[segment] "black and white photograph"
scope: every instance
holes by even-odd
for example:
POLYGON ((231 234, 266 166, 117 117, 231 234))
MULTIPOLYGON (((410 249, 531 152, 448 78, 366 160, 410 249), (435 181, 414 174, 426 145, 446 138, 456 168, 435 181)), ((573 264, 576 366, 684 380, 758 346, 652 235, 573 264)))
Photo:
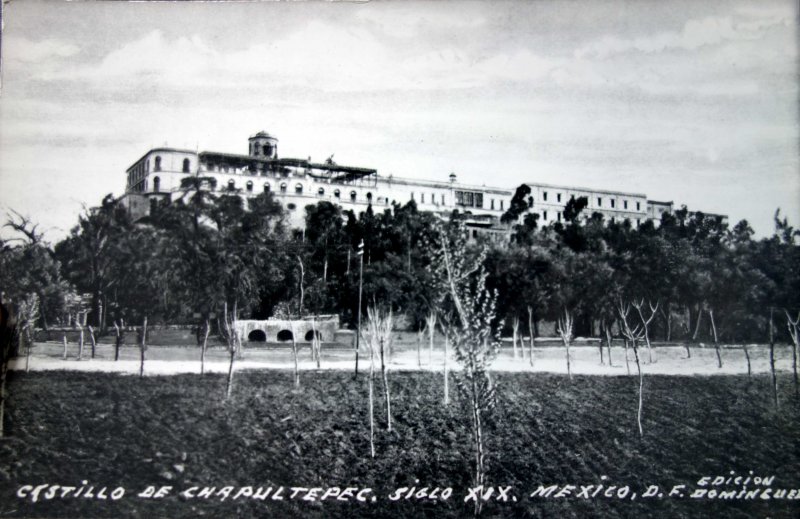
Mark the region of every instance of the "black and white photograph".
POLYGON ((3 0, 0 21, 0 518, 646 518, 795 518, 800 516, 800 104, 797 0, 541 0, 203 1, 3 0))

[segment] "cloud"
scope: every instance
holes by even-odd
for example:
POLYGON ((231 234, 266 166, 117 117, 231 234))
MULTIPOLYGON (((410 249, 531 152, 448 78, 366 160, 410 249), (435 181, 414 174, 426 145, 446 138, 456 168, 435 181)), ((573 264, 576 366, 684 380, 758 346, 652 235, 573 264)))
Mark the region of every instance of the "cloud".
POLYGON ((692 19, 687 21, 680 32, 667 31, 636 38, 623 38, 613 35, 607 35, 574 51, 577 58, 591 58, 604 59, 621 54, 635 52, 651 54, 674 50, 691 51, 706 46, 718 45, 724 42, 755 40, 762 38, 767 30, 774 26, 781 25, 788 26, 791 22, 791 16, 771 13, 764 17, 753 19, 752 13, 746 20, 741 17, 709 17, 701 19, 692 19))
POLYGON ((77 54, 81 51, 78 46, 68 42, 52 39, 48 39, 39 41, 35 41, 22 37, 6 38, 4 51, 6 59, 10 61, 16 61, 24 63, 38 63, 46 61, 50 59, 67 58, 77 54))

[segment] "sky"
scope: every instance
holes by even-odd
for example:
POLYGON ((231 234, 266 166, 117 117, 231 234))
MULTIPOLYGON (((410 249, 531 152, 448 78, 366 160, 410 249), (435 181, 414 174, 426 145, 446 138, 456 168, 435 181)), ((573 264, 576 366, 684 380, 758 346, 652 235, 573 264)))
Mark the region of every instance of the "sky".
POLYGON ((127 168, 151 147, 164 146, 247 154, 247 138, 262 129, 280 138, 279 156, 323 160, 333 154, 337 163, 378 169, 379 174, 444 181, 454 171, 461 182, 513 189, 525 181, 635 192, 697 210, 728 215, 732 223, 746 218, 761 237, 772 233, 776 208, 800 227, 800 140, 798 98, 798 10, 796 1, 503 1, 245 2, 82 2, 12 0, 4 5, 0 105, 0 216, 13 209, 39 223, 49 240, 58 241, 75 225, 82 208, 97 205, 106 193, 123 194, 127 168))

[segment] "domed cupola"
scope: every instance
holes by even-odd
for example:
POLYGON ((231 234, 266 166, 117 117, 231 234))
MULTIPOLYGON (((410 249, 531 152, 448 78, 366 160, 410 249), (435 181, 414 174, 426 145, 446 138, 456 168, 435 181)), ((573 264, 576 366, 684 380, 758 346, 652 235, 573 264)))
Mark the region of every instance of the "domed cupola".
POLYGON ((249 138, 249 155, 255 157, 272 159, 277 158, 278 139, 268 134, 267 132, 262 131, 249 138))

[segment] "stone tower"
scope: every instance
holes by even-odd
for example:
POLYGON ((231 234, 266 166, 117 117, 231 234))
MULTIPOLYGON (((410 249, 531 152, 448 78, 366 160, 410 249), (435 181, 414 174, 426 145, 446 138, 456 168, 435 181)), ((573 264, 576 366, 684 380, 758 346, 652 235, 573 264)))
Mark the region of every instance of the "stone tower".
POLYGON ((270 159, 276 159, 278 156, 277 152, 278 146, 278 139, 269 135, 267 132, 262 131, 249 138, 249 155, 255 157, 270 159))

